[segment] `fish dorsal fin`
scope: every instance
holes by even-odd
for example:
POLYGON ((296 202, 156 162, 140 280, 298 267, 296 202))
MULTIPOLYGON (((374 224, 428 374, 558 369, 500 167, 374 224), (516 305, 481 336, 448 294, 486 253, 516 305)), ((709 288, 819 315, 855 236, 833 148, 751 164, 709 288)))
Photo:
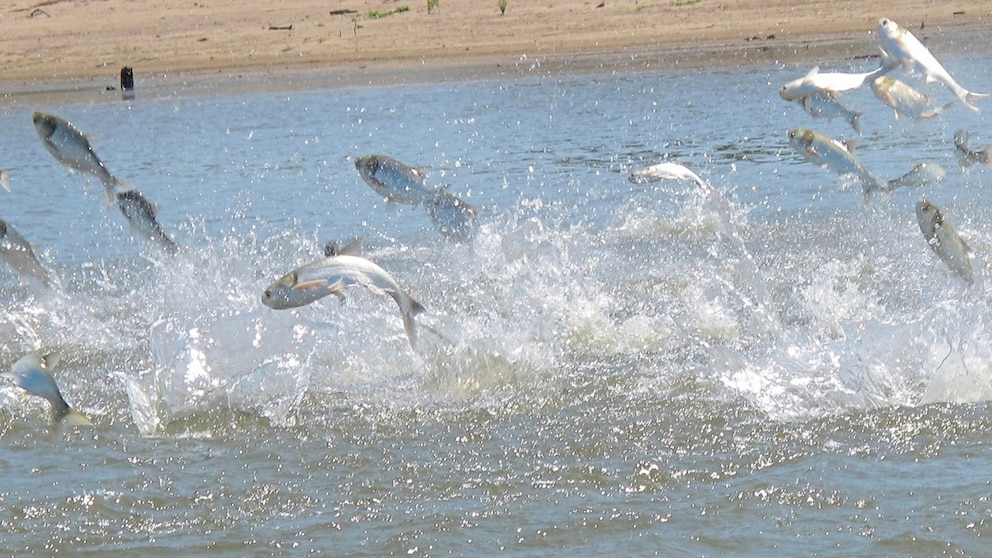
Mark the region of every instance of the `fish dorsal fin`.
POLYGON ((857 145, 857 140, 851 139, 849 140, 845 140, 841 142, 844 147, 849 153, 853 154, 857 145))
POLYGON ((52 369, 57 366, 60 360, 60 356, 58 352, 51 352, 51 353, 39 356, 41 366, 44 370, 50 374, 52 369))

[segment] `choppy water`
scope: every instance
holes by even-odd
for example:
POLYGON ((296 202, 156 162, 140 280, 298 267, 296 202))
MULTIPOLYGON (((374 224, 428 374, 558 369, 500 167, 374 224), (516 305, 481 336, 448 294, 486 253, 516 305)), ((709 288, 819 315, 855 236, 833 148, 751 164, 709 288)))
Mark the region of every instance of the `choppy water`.
MULTIPOLYGON (((928 250, 912 207, 922 194, 938 205, 974 250, 976 267, 987 276, 992 256, 991 170, 959 168, 951 141, 956 128, 970 129, 976 147, 992 142, 986 116, 955 106, 930 123, 897 122, 867 88, 841 99, 864 114, 859 149, 864 166, 882 179, 896 178, 920 161, 939 162, 949 173, 943 184, 898 192, 864 205, 859 189, 802 160, 785 141, 789 127, 809 127, 846 140, 853 136, 846 122, 814 120, 777 96, 777 88, 822 61, 807 66, 567 77, 534 74, 526 79, 204 97, 182 94, 81 104, 14 101, 0 114, 0 167, 11 169, 12 194, 0 192, 0 214, 34 244, 59 285, 48 291, 0 266, 2 366, 31 351, 56 350, 63 358, 55 374, 69 402, 93 420, 93 429, 49 429, 47 406, 10 385, 0 386, 0 547, 5 555, 286 555, 550 555, 563 553, 645 555, 895 555, 984 554, 992 531, 992 315, 984 281, 969 289, 928 250), (272 311, 258 299, 271 280, 318 257, 324 241, 362 237, 364 251, 428 308, 420 343, 411 350, 391 299, 356 291, 343 306, 331 297, 296 311, 272 311), (159 220, 185 249, 175 258, 133 237, 116 208, 106 208, 100 184, 65 170, 44 150, 30 123, 35 109, 59 114, 90 134, 105 164, 159 205, 159 220), (454 244, 437 233, 422 208, 386 206, 357 176, 352 157, 379 152, 431 170, 431 181, 484 208, 474 240, 454 244), (682 161, 712 183, 724 201, 707 200, 686 183, 631 184, 626 173, 664 159, 682 161)), ((992 93, 989 55, 941 57, 961 84, 992 93)), ((824 69, 860 71, 872 63, 825 61, 824 69)), ((948 92, 903 78, 946 101, 948 92)))

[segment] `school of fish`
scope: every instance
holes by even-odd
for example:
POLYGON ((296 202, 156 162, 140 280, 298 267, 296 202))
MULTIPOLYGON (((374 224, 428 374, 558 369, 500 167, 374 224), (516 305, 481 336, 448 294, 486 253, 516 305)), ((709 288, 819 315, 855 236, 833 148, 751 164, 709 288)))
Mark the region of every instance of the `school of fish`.
MULTIPOLYGON (((973 112, 987 95, 970 91, 961 86, 913 34, 884 16, 878 20, 877 34, 881 42, 879 68, 861 73, 821 72, 819 66, 778 89, 780 98, 798 104, 812 118, 842 118, 860 135, 860 113, 840 103, 839 95, 868 86, 879 100, 893 110, 894 118, 904 117, 918 122, 935 118, 958 102, 973 112), (947 87, 955 99, 943 105, 890 75, 899 69, 947 87)), ((294 268, 261 290, 260 303, 274 310, 299 309, 331 294, 343 301, 347 290, 360 287, 395 300, 411 348, 416 350, 416 316, 428 311, 381 266, 358 254, 358 239, 339 247, 333 240, 324 247, 324 258, 294 268)), ((43 146, 66 168, 100 180, 108 205, 115 203, 135 234, 175 257, 182 250, 157 219, 156 207, 132 185, 114 175, 96 153, 89 139, 66 119, 36 111, 32 121, 43 146)), ((357 156, 353 162, 360 178, 390 206, 398 203, 423 208, 438 232, 450 241, 469 242, 476 234, 482 209, 449 192, 449 186, 430 185, 426 170, 408 165, 383 154, 357 156)), ((937 163, 920 162, 904 175, 887 181, 874 177, 854 155, 854 142, 835 139, 811 129, 789 128, 787 141, 804 160, 859 182, 866 201, 897 188, 916 188, 941 181, 947 174, 937 163)), ((926 246, 968 286, 976 282, 971 250, 936 204, 920 197, 914 212, 926 246)), ((29 394, 49 401, 55 424, 90 425, 90 421, 67 404, 52 375, 57 356, 37 354, 24 355, 0 375, 29 394)), ((46 290, 58 284, 58 279, 42 265, 28 241, 7 221, 0 219, 0 257, 11 270, 46 290)), ((628 181, 641 184, 664 180, 691 181, 699 192, 717 205, 722 201, 713 187, 690 169, 672 160, 629 172, 628 181)), ((955 135, 955 149, 962 166, 992 163, 992 145, 974 151, 969 145, 969 132, 960 129, 955 135)), ((0 168, 0 186, 10 192, 10 170, 0 168)), ((753 259, 742 243, 738 242, 747 262, 753 259)))
MULTIPOLYGON (((893 110, 894 118, 906 117, 918 122, 935 118, 958 102, 973 112, 980 112, 976 102, 986 98, 988 94, 973 92, 960 85, 921 41, 914 34, 887 17, 878 19, 877 34, 880 40, 881 63, 878 69, 863 74, 820 73, 818 66, 802 77, 785 84, 778 92, 783 99, 801 104, 806 112, 815 118, 841 116, 850 121, 856 132, 861 133, 856 119, 859 113, 838 105, 827 110, 811 110, 810 106, 830 106, 824 103, 835 103, 838 95, 868 85, 876 97, 893 110), (940 83, 954 95, 955 99, 939 106, 933 97, 921 93, 906 83, 888 75, 899 68, 930 83, 940 83)), ((947 173, 937 163, 921 162, 903 176, 887 181, 877 179, 863 166, 854 153, 855 141, 841 141, 811 129, 788 129, 788 141, 805 160, 860 183, 866 202, 875 194, 891 192, 894 188, 915 188, 942 181, 947 173)), ((937 206, 921 197, 915 209, 918 224, 928 246, 954 273, 969 285, 974 283, 972 252, 937 206)), ((992 162, 992 145, 976 151, 969 147, 969 131, 959 129, 954 136, 955 151, 962 167, 992 162)))

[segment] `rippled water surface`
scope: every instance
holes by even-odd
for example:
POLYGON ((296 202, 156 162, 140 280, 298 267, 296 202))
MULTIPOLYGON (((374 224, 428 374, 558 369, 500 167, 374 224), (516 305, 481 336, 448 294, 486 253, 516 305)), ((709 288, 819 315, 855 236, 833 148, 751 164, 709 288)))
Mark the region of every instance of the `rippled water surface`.
MULTIPOLYGON (((52 427, 45 403, 8 384, 0 386, 0 546, 4 555, 308 555, 773 555, 982 555, 992 534, 992 321, 986 280, 992 256, 992 170, 959 166, 952 139, 956 129, 970 130, 974 148, 992 143, 985 99, 978 115, 957 104, 930 122, 899 121, 865 88, 840 99, 863 114, 860 137, 843 120, 815 120, 777 95, 778 87, 818 64, 833 71, 867 71, 875 61, 837 61, 771 68, 560 77, 540 73, 508 80, 213 96, 144 94, 126 103, 111 93, 98 102, 53 104, 20 97, 0 113, 0 167, 9 169, 12 193, 0 192, 0 216, 31 241, 55 281, 51 290, 0 265, 0 361, 5 368, 26 353, 55 351, 62 357, 54 374, 70 404, 93 420, 93 428, 52 427), (260 293, 277 277, 320 256, 324 242, 354 239, 424 307, 416 349, 410 348, 393 300, 361 290, 293 310, 274 311, 260 304, 260 293), (42 146, 30 121, 36 109, 58 114, 89 134, 106 166, 158 205, 158 219, 183 248, 175 258, 134 236, 97 181, 65 170, 42 146), (480 227, 468 242, 452 242, 436 231, 423 208, 386 204, 356 174, 354 157, 382 153, 427 170, 430 181, 480 208, 480 227), (852 140, 866 168, 880 179, 894 179, 924 161, 945 167, 946 180, 863 201, 859 187, 803 160, 786 141, 786 130, 797 126, 852 140), (917 224, 913 206, 921 195, 938 205, 972 250, 978 281, 970 288, 930 251, 917 224), (706 197, 688 182, 631 183, 629 172, 664 160, 682 162, 711 183, 718 195, 706 197)), ((985 54, 941 57, 960 83, 975 91, 992 92, 992 60, 985 54)), ((946 103, 950 93, 897 72, 899 77, 946 103)))

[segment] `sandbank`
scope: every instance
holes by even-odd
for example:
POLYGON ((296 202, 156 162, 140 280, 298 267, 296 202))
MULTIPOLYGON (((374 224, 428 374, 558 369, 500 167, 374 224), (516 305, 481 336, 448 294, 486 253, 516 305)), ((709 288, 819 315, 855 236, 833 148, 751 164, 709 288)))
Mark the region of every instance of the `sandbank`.
POLYGON ((429 10, 426 0, 244 2, 236 0, 169 1, 107 0, 16 0, 0 5, 0 92, 9 99, 17 96, 105 91, 118 87, 121 67, 133 67, 136 92, 145 95, 185 88, 200 91, 238 89, 290 89, 508 77, 535 74, 644 71, 793 63, 828 64, 877 55, 876 27, 879 16, 894 19, 942 54, 989 50, 992 27, 992 3, 971 0, 882 2, 877 0, 792 2, 780 0, 507 0, 504 13, 498 0, 440 0, 429 10))

